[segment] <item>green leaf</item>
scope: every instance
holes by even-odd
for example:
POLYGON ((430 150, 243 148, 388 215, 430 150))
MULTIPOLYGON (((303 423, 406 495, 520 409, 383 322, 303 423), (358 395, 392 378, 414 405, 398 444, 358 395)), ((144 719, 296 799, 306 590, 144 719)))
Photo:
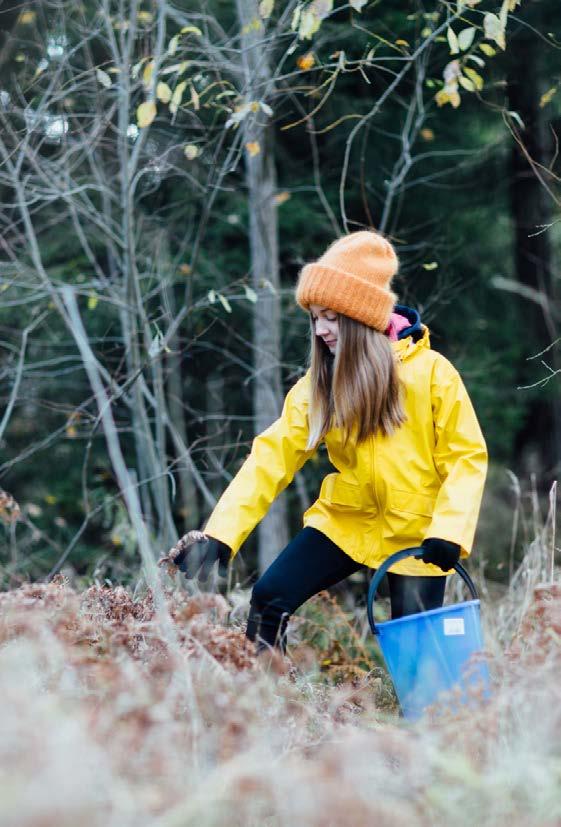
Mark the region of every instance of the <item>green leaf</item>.
POLYGON ((459 46, 457 37, 452 28, 448 26, 447 32, 447 36, 448 42, 450 49, 450 54, 457 54, 459 51, 459 46))
POLYGON ((222 294, 218 293, 218 297, 222 305, 227 312, 229 313, 233 312, 230 304, 226 297, 225 298, 222 294))
POLYGON ((458 42, 459 48, 463 51, 467 50, 471 45, 473 41, 476 30, 475 27, 469 27, 464 29, 459 33, 458 38, 458 42))
POLYGON ((257 301, 257 295, 255 291, 250 287, 248 285, 244 285, 245 295, 246 293, 246 298, 251 302, 255 304, 257 301))
POLYGON ((110 76, 103 70, 99 68, 96 68, 96 75, 99 82, 106 88, 111 88, 112 82, 110 76))
POLYGON ((259 12, 260 16, 264 19, 268 19, 271 15, 274 7, 274 0, 261 0, 259 7, 259 12))
POLYGON ((485 61, 476 55, 472 54, 466 56, 466 60, 469 60, 473 62, 477 65, 482 68, 485 66, 485 61))

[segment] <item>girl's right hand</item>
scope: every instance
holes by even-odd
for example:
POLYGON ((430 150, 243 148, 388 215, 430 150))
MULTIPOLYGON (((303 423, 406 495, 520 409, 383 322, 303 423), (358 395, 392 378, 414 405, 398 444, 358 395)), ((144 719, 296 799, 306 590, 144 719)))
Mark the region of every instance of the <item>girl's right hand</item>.
POLYGON ((201 582, 206 582, 214 564, 218 560, 218 571, 220 576, 226 576, 228 565, 231 555, 231 550, 226 544, 199 531, 190 531, 180 539, 176 545, 162 558, 158 561, 158 565, 167 565, 172 564, 183 572, 187 579, 196 578, 198 571, 201 582))

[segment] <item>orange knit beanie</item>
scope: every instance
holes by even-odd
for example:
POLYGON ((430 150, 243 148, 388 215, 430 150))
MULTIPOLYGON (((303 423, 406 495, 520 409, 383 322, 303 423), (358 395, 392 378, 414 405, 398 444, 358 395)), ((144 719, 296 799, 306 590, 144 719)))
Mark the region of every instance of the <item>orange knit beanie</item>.
POLYGON ((333 242, 317 261, 303 266, 296 290, 296 299, 299 305, 307 310, 311 304, 316 304, 350 317, 385 333, 397 297, 390 289, 391 280, 398 270, 399 263, 393 245, 377 232, 366 230, 352 233, 333 242))

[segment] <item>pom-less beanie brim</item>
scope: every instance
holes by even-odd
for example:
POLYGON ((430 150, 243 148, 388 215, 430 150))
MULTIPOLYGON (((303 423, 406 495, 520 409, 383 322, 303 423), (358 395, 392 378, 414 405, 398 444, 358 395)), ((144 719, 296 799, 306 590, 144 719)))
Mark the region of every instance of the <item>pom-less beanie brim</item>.
MULTIPOLYGON (((308 310, 311 304, 316 304, 355 319, 383 332, 387 329, 397 296, 391 291, 351 273, 338 270, 316 262, 304 266, 296 290, 296 300, 302 308, 308 310)), ((388 262, 388 274, 378 274, 389 281, 395 270, 394 262, 388 262)))

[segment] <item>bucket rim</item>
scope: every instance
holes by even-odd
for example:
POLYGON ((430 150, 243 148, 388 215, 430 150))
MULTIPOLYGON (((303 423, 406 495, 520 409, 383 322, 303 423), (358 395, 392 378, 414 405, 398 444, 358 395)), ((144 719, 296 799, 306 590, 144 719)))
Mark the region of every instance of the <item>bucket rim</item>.
POLYGON ((377 622, 376 626, 380 631, 389 626, 394 626, 415 619, 447 613, 457 609, 461 609, 470 606, 480 607, 480 599, 470 600, 452 604, 421 612, 414 613, 402 616, 402 617, 381 622, 377 622))

